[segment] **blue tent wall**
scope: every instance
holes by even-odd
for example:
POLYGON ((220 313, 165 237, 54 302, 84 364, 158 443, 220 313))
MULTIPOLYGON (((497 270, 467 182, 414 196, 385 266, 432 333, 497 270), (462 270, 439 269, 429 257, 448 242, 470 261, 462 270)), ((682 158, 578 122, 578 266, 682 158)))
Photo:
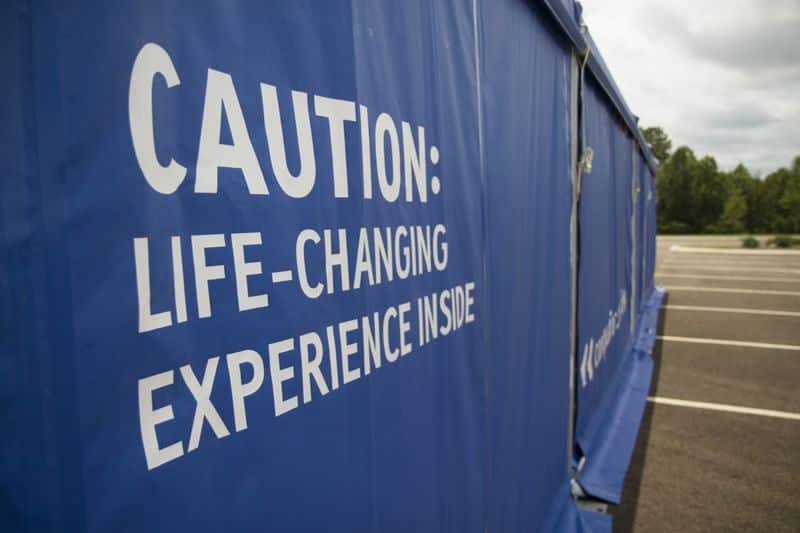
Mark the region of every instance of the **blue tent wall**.
POLYGON ((636 210, 635 214, 636 236, 637 241, 636 252, 637 269, 635 275, 635 282, 637 285, 637 293, 639 297, 637 313, 641 313, 646 298, 645 291, 645 279, 646 275, 645 258, 647 256, 648 234, 649 231, 646 224, 646 183, 648 170, 645 160, 637 150, 635 156, 637 163, 633 178, 635 183, 635 198, 636 210))
POLYGON ((654 288, 654 276, 656 264, 656 242, 655 237, 657 233, 657 219, 656 215, 657 201, 657 194, 655 178, 652 172, 647 172, 646 184, 647 226, 648 230, 647 243, 647 254, 645 264, 645 282, 648 290, 654 288))
MULTIPOLYGON (((623 291, 631 295, 631 147, 641 146, 640 176, 653 191, 651 158, 605 65, 592 56, 587 69, 595 78, 584 89, 586 131, 595 152, 594 171, 584 178, 578 343, 570 337, 571 301, 570 215, 577 144, 574 58, 592 43, 578 26, 579 9, 569 0, 549 2, 447 0, 391 3, 342 0, 328 3, 168 5, 147 1, 121 7, 16 1, 1 7, 3 67, 0 150, 6 164, 0 183, 0 287, 4 296, 0 312, 0 404, 8 431, 0 455, 0 529, 12 531, 325 530, 358 531, 608 531, 609 517, 579 510, 570 494, 571 364, 580 364, 580 344, 601 328, 623 291), (417 298, 474 282, 474 322, 422 346, 414 320, 408 334, 412 352, 357 379, 304 402, 299 370, 283 384, 283 396, 299 396, 298 407, 276 417, 268 345, 327 328, 409 301, 413 320, 417 298), (355 260, 359 228, 446 225, 449 258, 446 269, 384 283, 307 298, 295 284, 270 283, 269 272, 294 267, 298 231, 348 230, 348 259, 355 260), (216 194, 197 194, 198 146, 209 76, 229 75, 269 195, 250 194, 243 170, 221 166, 216 194), (359 126, 373 133, 381 112, 392 118, 403 143, 401 123, 425 127, 428 201, 365 198, 359 126), (134 61, 148 42, 167 53, 181 81, 170 88, 159 75, 152 86, 155 149, 163 166, 173 159, 188 171, 177 191, 165 195, 149 186, 132 145, 128 98, 134 61), (278 187, 265 134, 263 83, 276 87, 289 170, 297 173, 300 159, 292 90, 307 96, 317 181, 311 194, 290 198, 278 187), (183 455, 149 469, 140 426, 142 379, 168 372, 173 382, 152 394, 155 407, 171 406, 175 417, 158 425, 159 443, 181 443, 183 455), (262 387, 246 398, 247 430, 236 431, 228 355, 245 349, 256 351, 266 369, 262 387), (349 195, 338 198, 332 178, 336 171, 329 124, 317 114, 317 96, 353 102, 357 119, 343 123, 349 195), (209 399, 230 434, 220 439, 204 420, 197 449, 187 448, 196 405, 181 367, 202 379, 214 357, 219 357, 209 399), (264 271, 247 279, 250 294, 269 293, 269 307, 239 311, 232 233, 259 232, 263 244, 247 248, 247 261, 261 261, 264 271), (170 310, 173 325, 139 333, 134 239, 148 237, 152 310, 170 310), (191 236, 223 234, 225 246, 207 249, 207 264, 224 266, 225 278, 210 282, 211 317, 200 318, 191 236), (187 320, 179 322, 175 305, 173 236, 184 259, 187 320), (431 189, 435 174, 442 192, 431 189)), ((586 429, 596 420, 629 404, 631 364, 647 365, 638 341, 622 326, 588 392, 577 392, 577 437, 588 463, 577 479, 591 489, 592 471, 604 482, 623 473, 627 458, 601 459, 619 431, 586 429)), ((642 203, 643 291, 652 288, 655 212, 654 201, 642 203)), ((326 281, 321 249, 310 245, 308 278, 326 281)), ((233 144, 230 108, 225 107, 218 142, 233 144)), ((627 436, 638 428, 638 418, 616 417, 627 436)), ((378 175, 373 138, 367 172, 378 175)), ((297 350, 283 354, 282 364, 299 364, 297 350)), ((334 371, 323 367, 321 376, 332 384, 334 371)))
MULTIPOLYGON (((604 449, 607 440, 619 433, 607 434, 608 425, 617 407, 616 402, 621 398, 619 381, 627 370, 632 337, 629 326, 632 300, 631 232, 632 141, 604 94, 591 77, 583 90, 584 143, 594 151, 591 172, 582 177, 580 209, 580 247, 578 309, 578 340, 576 356, 577 385, 576 441, 590 467, 595 460, 605 465, 607 458, 597 458, 600 449, 604 449)), ((593 483, 583 474, 582 484, 597 496, 606 497, 597 488, 602 482, 593 483)))
POLYGON ((651 167, 640 155, 640 150, 610 98, 597 82, 598 78, 592 73, 583 89, 583 143, 593 150, 592 169, 582 177, 581 189, 578 315, 578 342, 575 356, 577 413, 575 432, 580 464, 577 479, 584 491, 594 497, 616 503, 621 500, 623 481, 634 447, 652 373, 652 362, 649 356, 654 338, 655 322, 663 293, 652 290, 653 266, 647 264, 647 259, 654 258, 655 233, 650 226, 652 216, 647 201, 647 187, 652 186, 651 167), (642 210, 636 230, 632 230, 634 210, 642 210), (636 185, 644 176, 645 186, 636 194, 636 185), (644 239, 634 246, 638 231, 644 239), (632 320, 631 312, 641 316, 639 320, 632 320), (644 279, 638 280, 640 270, 644 279))
MULTIPOLYGON (((484 375, 479 328, 469 328, 447 339, 447 346, 428 345, 371 377, 276 419, 266 385, 248 408, 249 430, 217 441, 206 426, 197 450, 153 471, 146 470, 137 420, 136 382, 144 377, 189 363, 200 376, 209 357, 251 347, 263 353, 267 343, 361 315, 480 276, 482 246, 476 116, 459 110, 477 108, 474 91, 452 92, 474 77, 471 48, 446 46, 462 33, 472 37, 470 4, 384 6, 379 10, 339 2, 308 12, 303 5, 165 10, 159 3, 131 5, 61 12, 42 4, 34 10, 30 38, 46 56, 33 61, 36 76, 51 74, 58 83, 38 83, 35 100, 42 195, 59 206, 44 206, 44 232, 56 232, 46 247, 57 259, 44 258, 44 268, 68 279, 64 286, 35 288, 49 299, 30 309, 31 318, 52 317, 43 336, 54 343, 37 354, 40 364, 74 366, 74 371, 52 378, 70 389, 58 390, 57 405, 44 407, 35 424, 58 418, 58 431, 42 437, 45 461, 65 464, 55 487, 51 471, 24 472, 31 489, 28 505, 44 510, 25 515, 25 521, 44 513, 43 527, 97 530, 220 529, 321 529, 332 523, 344 530, 441 529, 458 531, 482 528, 482 468, 460 468, 483 463, 480 375, 484 375), (192 169, 208 67, 231 74, 253 139, 261 122, 258 83, 271 83, 283 90, 281 105, 290 110, 289 89, 355 100, 374 109, 427 127, 428 141, 439 146, 446 202, 389 206, 354 200, 333 200, 330 179, 321 179, 314 195, 299 201, 279 195, 273 183, 270 198, 247 196, 239 171, 223 171, 220 198, 195 196, 189 184, 170 197, 154 194, 140 175, 130 143, 126 102, 132 62, 147 41, 167 49, 180 72, 181 86, 157 93, 159 149, 192 169), (214 317, 138 335, 131 238, 151 236, 151 265, 170 265, 168 238, 173 235, 263 231, 273 265, 289 264, 299 228, 350 228, 442 222, 451 228, 450 267, 440 276, 410 280, 312 301, 275 287, 270 308, 238 314, 231 283, 213 291, 214 317), (370 39, 360 50, 382 46, 400 27, 410 42, 439 53, 414 53, 406 43, 397 61, 370 62, 353 54, 355 39, 370 39), (285 61, 297 42, 312 43, 303 61, 285 61), (53 487, 53 496, 34 494, 40 485, 53 487), (63 310, 62 320, 45 311, 48 305, 63 310), (447 83, 435 83, 439 72, 447 72, 447 83), (62 420, 61 411, 78 414, 62 420)), ((176 386, 162 391, 159 402, 173 404, 175 420, 160 427, 161 442, 186 442, 194 405, 186 390, 176 386)), ((169 308, 172 281, 169 269, 153 269, 154 308, 169 308)), ((232 415, 226 379, 217 378, 211 399, 230 428, 232 415)), ((318 142, 317 174, 331 177, 330 156, 318 142)), ((211 259, 233 272, 230 255, 220 253, 211 259)), ((263 139, 253 144, 261 162, 268 160, 263 139)), ((326 139, 325 124, 315 121, 314 139, 326 139)), ((265 291, 264 280, 253 281, 251 292, 265 291)), ((361 158, 355 149, 347 153, 354 168, 361 158)), ((284 114, 287 132, 293 132, 293 119, 284 114)), ((32 393, 50 387, 37 384, 32 393)))
POLYGON ((641 256, 639 281, 643 297, 641 302, 643 306, 653 287, 653 279, 655 256, 655 236, 656 232, 655 221, 651 219, 651 214, 654 210, 655 194, 652 174, 643 157, 640 154, 639 176, 639 195, 638 199, 639 205, 640 249, 641 256))
POLYGON ((570 48, 537 8, 521 2, 500 2, 481 6, 482 117, 484 121, 485 181, 487 188, 487 282, 489 307, 487 311, 490 460, 489 526, 492 531, 542 530, 548 514, 561 507, 568 484, 566 447, 569 398, 569 359, 561 356, 570 352, 569 321, 570 314, 569 213, 571 200, 570 133, 570 48), (539 78, 545 83, 519 83, 539 78))

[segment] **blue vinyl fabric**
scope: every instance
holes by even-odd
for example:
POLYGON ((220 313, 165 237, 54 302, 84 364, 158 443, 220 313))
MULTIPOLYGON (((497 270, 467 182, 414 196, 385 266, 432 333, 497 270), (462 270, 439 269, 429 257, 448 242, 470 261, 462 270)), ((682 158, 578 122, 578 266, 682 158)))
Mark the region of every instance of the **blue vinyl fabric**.
POLYGON ((647 236, 647 241, 645 247, 646 252, 644 257, 645 291, 650 292, 655 288, 654 277, 656 262, 656 248, 657 218, 656 214, 657 196, 655 178, 652 172, 646 171, 644 192, 646 205, 645 221, 647 236))
POLYGON ((625 353, 617 373, 606 386, 608 393, 595 414, 604 418, 593 429, 587 450, 587 459, 579 474, 578 480, 583 490, 591 496, 615 503, 620 503, 625 476, 635 445, 639 427, 646 403, 653 371, 653 362, 650 356, 655 342, 659 310, 665 294, 662 289, 656 288, 649 292, 642 311, 637 335, 632 345, 625 353))
MULTIPOLYGON (((652 172, 645 162, 644 158, 640 155, 640 163, 638 167, 639 190, 638 201, 638 218, 637 223, 640 230, 639 252, 641 257, 639 272, 640 294, 644 296, 649 295, 654 287, 653 283, 655 260, 655 235, 656 231, 655 210, 655 187, 652 172)), ((642 297, 640 302, 643 307, 646 299, 642 297)))
POLYGON ((490 462, 487 467, 493 491, 488 495, 491 531, 547 530, 540 508, 561 508, 563 494, 552 487, 562 487, 566 492, 567 434, 569 411, 569 360, 559 356, 570 351, 569 323, 570 311, 569 218, 571 197, 570 134, 570 50, 537 8, 522 2, 483 3, 481 13, 482 112, 487 206, 487 302, 487 365, 490 462), (497 365, 498 356, 505 362, 497 365))
POLYGON ((637 154, 636 171, 633 177, 635 181, 636 211, 634 215, 636 218, 635 222, 636 228, 636 250, 638 262, 634 278, 636 285, 637 293, 639 297, 637 313, 641 313, 645 303, 644 295, 646 290, 646 282, 645 282, 647 267, 645 263, 645 259, 648 253, 648 240, 649 231, 647 228, 647 197, 648 178, 649 170, 645 161, 641 154, 637 154))
POLYGON ((583 89, 583 141, 593 152, 592 170, 582 178, 579 220, 580 228, 580 248, 578 276, 578 348, 576 352, 576 444, 580 469, 577 478, 583 490, 591 496, 615 503, 621 502, 624 477, 632 454, 652 375, 651 342, 640 345, 641 339, 653 335, 661 294, 653 290, 652 280, 654 253, 655 236, 649 210, 648 191, 652 184, 650 170, 623 122, 595 78, 590 75, 583 89), (631 313, 636 313, 640 320, 632 320, 631 313), (655 312, 645 312, 655 305, 655 312))
MULTIPOLYGON (((0 448, 0 531, 610 531, 610 517, 578 509, 570 493, 571 276, 570 225, 574 165, 573 94, 578 7, 569 0, 550 2, 448 0, 403 2, 173 3, 146 1, 120 5, 15 1, 0 8, 2 66, 0 151, 6 166, 0 181, 0 405, 7 430, 0 448)), ((633 136, 603 84, 590 84, 584 89, 586 132, 595 153, 595 170, 583 178, 578 344, 601 331, 622 290, 631 293, 630 179, 633 136)), ((599 423, 606 407, 641 390, 646 350, 625 326, 586 390, 577 387, 577 443, 587 454, 638 428, 636 416, 621 417, 617 433, 599 423)), ((642 257, 654 257, 655 202, 642 202, 642 257)), ((605 476, 618 477, 625 454, 588 464, 583 476, 597 469, 601 491, 605 476)), ((639 177, 653 190, 652 169, 645 149, 639 177)), ((644 267, 642 285, 652 288, 652 268, 644 267)))
POLYGON ((579 218, 580 228, 578 283, 578 348, 576 353, 577 383, 576 439, 581 452, 590 461, 594 460, 596 446, 604 444, 603 430, 611 422, 608 413, 619 397, 614 386, 626 367, 632 336, 629 326, 632 300, 631 243, 630 223, 632 206, 631 191, 633 161, 632 141, 622 123, 607 102, 604 94, 590 77, 583 91, 584 143, 594 152, 591 171, 582 177, 579 218))

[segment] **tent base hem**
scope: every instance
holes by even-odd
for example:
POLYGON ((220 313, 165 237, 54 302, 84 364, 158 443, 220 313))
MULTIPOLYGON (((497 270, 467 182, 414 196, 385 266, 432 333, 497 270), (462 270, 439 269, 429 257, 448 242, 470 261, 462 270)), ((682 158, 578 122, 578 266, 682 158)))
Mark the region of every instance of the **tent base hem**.
POLYGON ((619 390, 609 410, 610 415, 602 426, 597 431, 592 447, 578 476, 578 482, 587 495, 613 503, 620 503, 624 480, 634 449, 651 382, 653 367, 651 353, 655 342, 659 312, 665 293, 664 289, 656 287, 651 292, 644 307, 636 337, 621 372, 619 383, 619 390))

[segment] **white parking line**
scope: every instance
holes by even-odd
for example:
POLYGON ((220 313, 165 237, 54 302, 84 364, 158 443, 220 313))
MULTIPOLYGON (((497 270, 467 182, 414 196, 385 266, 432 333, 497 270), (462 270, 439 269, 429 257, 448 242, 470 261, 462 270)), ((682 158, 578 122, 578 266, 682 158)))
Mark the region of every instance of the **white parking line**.
POLYGON ((790 265, 795 266, 800 263, 800 258, 794 257, 776 257, 774 256, 761 258, 757 257, 748 257, 744 256, 740 257, 728 256, 721 257, 711 256, 688 256, 680 254, 665 254, 658 259, 660 260, 687 263, 743 263, 749 265, 759 265, 757 264, 768 265, 774 263, 782 265, 790 265))
POLYGON ((742 262, 746 264, 768 264, 772 262, 777 262, 781 264, 796 264, 800 263, 800 258, 794 257, 778 257, 774 256, 766 257, 729 257, 697 256, 689 256, 682 254, 665 254, 658 259, 665 260, 690 263, 693 262, 700 263, 727 262, 742 262))
POLYGON ((689 311, 720 312, 750 314, 777 316, 800 317, 800 312, 796 312, 777 310, 766 310, 760 309, 738 308, 718 307, 696 306, 673 305, 665 305, 661 307, 670 310, 689 311))
POLYGON ((741 281, 756 281, 773 282, 792 283, 796 284, 800 283, 800 279, 759 277, 745 276, 725 276, 707 275, 685 274, 672 274, 661 272, 655 272, 655 275, 660 277, 698 279, 722 280, 741 281))
POLYGON ((664 288, 668 291, 682 291, 705 292, 730 293, 749 294, 777 295, 800 296, 800 292, 796 291, 765 290, 757 289, 718 288, 716 287, 689 286, 665 286, 664 288))
POLYGON ((660 335, 655 338, 664 341, 719 345, 769 349, 793 351, 800 351, 800 346, 796 345, 776 344, 756 342, 706 338, 673 336, 666 336, 660 335))
POLYGON ((800 420, 800 414, 789 412, 747 407, 725 404, 705 402, 690 401, 664 397, 653 396, 649 396, 648 401, 655 404, 659 404, 692 408, 736 413, 793 420, 800 420))
POLYGON ((669 250, 670 252, 703 254, 724 255, 735 255, 758 256, 762 257, 769 256, 793 256, 800 255, 800 251, 796 250, 780 250, 778 249, 764 250, 738 249, 734 248, 727 249, 721 248, 713 248, 676 245, 670 246, 669 250))
POLYGON ((755 266, 750 267, 741 265, 743 263, 736 262, 737 266, 716 266, 712 263, 704 264, 688 263, 690 264, 664 262, 658 267, 666 270, 687 269, 705 271, 736 272, 758 272, 779 273, 800 274, 800 269, 792 268, 762 268, 755 266))

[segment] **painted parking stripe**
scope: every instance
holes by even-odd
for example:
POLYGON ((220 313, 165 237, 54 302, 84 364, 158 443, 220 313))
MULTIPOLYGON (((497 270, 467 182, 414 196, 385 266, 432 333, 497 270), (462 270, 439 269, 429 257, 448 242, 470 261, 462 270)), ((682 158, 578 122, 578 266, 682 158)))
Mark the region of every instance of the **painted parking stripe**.
POLYGON ((752 314, 774 316, 800 317, 800 312, 796 312, 777 310, 756 309, 742 308, 715 307, 701 306, 671 305, 666 305, 661 307, 668 310, 688 311, 709 312, 740 313, 741 314, 752 314))
POLYGON ((725 266, 718 264, 711 263, 707 264, 687 263, 679 263, 665 262, 659 265, 660 268, 669 270, 686 269, 706 271, 737 272, 758 272, 779 273, 800 274, 800 269, 794 268, 780 268, 770 267, 764 268, 757 266, 747 267, 738 262, 735 264, 738 266, 725 266))
POLYGON ((675 256, 663 256, 657 260, 664 262, 670 262, 684 264, 705 264, 709 265, 718 264, 728 264, 754 266, 775 266, 798 267, 800 263, 797 259, 784 259, 772 258, 763 260, 759 259, 732 257, 696 258, 690 258, 675 256))
POLYGON ((757 257, 735 257, 729 256, 723 257, 701 256, 690 256, 674 254, 664 254, 658 258, 658 260, 679 262, 684 263, 740 263, 751 265, 762 264, 767 264, 796 265, 800 264, 800 258, 794 257, 776 257, 774 256, 761 258, 757 257))
POLYGON ((800 251, 796 250, 759 250, 737 249, 732 248, 728 249, 700 247, 678 245, 673 245, 669 247, 669 252, 722 255, 734 255, 757 256, 763 257, 768 256, 795 256, 800 255, 800 251))
POLYGON ((746 264, 768 264, 772 262, 783 264, 796 264, 800 263, 800 258, 796 257, 778 257, 774 256, 766 257, 737 257, 689 256, 681 254, 664 254, 658 259, 672 261, 689 263, 693 262, 700 263, 729 262, 740 261, 746 264))
POLYGON ((696 258, 692 257, 690 258, 671 255, 668 255, 658 258, 658 262, 668 262, 682 264, 699 264, 712 265, 717 264, 728 265, 726 264, 753 266, 775 266, 798 267, 800 263, 797 259, 786 259, 772 258, 763 260, 759 259, 732 257, 696 258))
POLYGON ((773 260, 767 261, 750 261, 743 259, 732 257, 708 259, 709 260, 686 259, 667 256, 660 259, 660 262, 682 265, 708 265, 713 266, 717 265, 724 266, 730 265, 735 266, 751 266, 756 267, 760 266, 767 267, 789 267, 798 268, 800 265, 797 261, 777 261, 773 260))
POLYGON ((686 274, 673 274, 661 272, 656 272, 655 275, 661 277, 677 278, 698 279, 723 280, 738 281, 756 281, 771 282, 792 283, 796 284, 800 283, 800 278, 795 279, 787 278, 754 277, 750 276, 724 276, 708 275, 686 274))
POLYGON ((679 342, 703 344, 756 348, 795 351, 800 351, 800 346, 796 345, 778 344, 720 339, 692 337, 670 336, 659 335, 655 339, 671 342, 679 342))
POLYGON ((755 408, 726 404, 692 401, 656 396, 649 396, 648 401, 652 403, 666 405, 735 413, 793 420, 800 420, 800 413, 755 408))
POLYGON ((664 288, 668 291, 681 291, 704 292, 729 293, 750 294, 777 295, 800 296, 800 291, 789 291, 773 290, 751 289, 725 288, 694 286, 665 286, 664 288))

